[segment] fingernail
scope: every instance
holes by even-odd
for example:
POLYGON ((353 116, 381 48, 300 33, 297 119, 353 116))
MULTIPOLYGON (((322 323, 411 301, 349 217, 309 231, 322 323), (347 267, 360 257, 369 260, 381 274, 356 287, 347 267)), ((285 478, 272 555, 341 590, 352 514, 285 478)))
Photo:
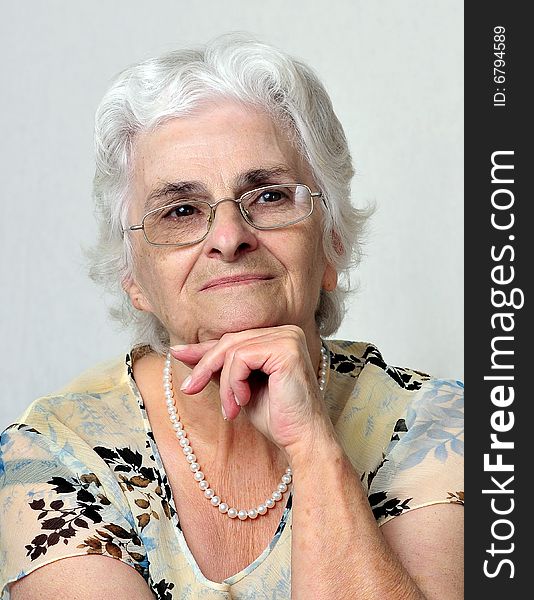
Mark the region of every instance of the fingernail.
POLYGON ((183 382, 180 388, 180 390, 184 391, 187 389, 191 382, 192 377, 190 376, 188 376, 183 382))
POLYGON ((228 418, 225 411, 224 406, 225 405, 221 404, 221 409, 224 420, 227 421, 228 419, 228 418))
POLYGON ((239 401, 236 395, 235 394, 234 392, 233 394, 235 403, 239 406, 241 406, 239 401))
POLYGON ((176 345, 169 348, 172 349, 170 350, 177 352, 179 352, 187 348, 188 345, 176 345))

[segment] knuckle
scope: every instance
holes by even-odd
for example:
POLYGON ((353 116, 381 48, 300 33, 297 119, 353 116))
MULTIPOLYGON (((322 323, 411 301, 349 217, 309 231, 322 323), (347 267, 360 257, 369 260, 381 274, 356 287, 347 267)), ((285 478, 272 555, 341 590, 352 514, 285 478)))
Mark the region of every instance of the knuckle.
POLYGON ((239 360, 243 360, 244 356, 244 348, 240 347, 239 347, 232 349, 231 358, 233 362, 235 359, 239 360))
POLYGON ((295 325, 289 325, 287 329, 289 340, 290 338, 293 342, 297 342, 299 345, 306 339, 303 330, 299 327, 295 325))
POLYGON ((235 338, 236 334, 233 332, 225 332, 221 337, 219 341, 219 343, 227 344, 231 344, 232 342, 235 338))

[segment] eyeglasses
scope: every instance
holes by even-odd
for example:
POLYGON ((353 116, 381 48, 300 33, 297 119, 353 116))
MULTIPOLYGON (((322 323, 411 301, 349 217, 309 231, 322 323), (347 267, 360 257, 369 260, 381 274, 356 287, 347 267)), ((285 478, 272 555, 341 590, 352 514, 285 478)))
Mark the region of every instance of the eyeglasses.
POLYGON ((204 200, 190 199, 180 199, 175 202, 152 210, 145 214, 140 224, 128 226, 122 232, 142 230, 146 241, 154 246, 185 246, 197 243, 205 239, 214 220, 216 207, 223 202, 230 201, 237 203, 242 216, 247 223, 256 229, 265 230, 282 228, 302 221, 312 214, 314 206, 314 198, 322 196, 322 192, 312 192, 310 188, 303 184, 282 184, 265 186, 249 191, 236 199, 224 198, 212 204, 204 200))

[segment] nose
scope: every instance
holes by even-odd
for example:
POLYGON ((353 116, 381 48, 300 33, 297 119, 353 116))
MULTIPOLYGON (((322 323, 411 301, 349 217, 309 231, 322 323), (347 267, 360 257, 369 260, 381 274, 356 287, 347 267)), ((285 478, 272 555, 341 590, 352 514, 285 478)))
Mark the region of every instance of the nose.
POLYGON ((258 245, 256 230, 245 221, 236 202, 231 199, 225 199, 217 203, 210 230, 204 244, 205 251, 209 256, 219 258, 227 262, 233 262, 242 255, 255 250, 258 245))

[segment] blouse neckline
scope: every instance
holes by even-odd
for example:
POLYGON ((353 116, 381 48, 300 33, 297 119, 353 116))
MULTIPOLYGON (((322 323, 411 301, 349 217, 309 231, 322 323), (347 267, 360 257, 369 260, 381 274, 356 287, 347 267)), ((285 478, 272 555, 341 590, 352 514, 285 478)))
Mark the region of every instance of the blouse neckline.
MULTIPOLYGON (((172 508, 173 513, 171 519, 179 545, 195 575, 200 582, 207 586, 220 591, 227 591, 230 586, 238 582, 251 573, 268 558, 286 529, 287 525, 291 523, 291 517, 292 493, 290 492, 286 505, 274 536, 261 554, 248 565, 233 575, 220 582, 212 581, 204 575, 188 545, 179 523, 178 513, 171 486, 168 484, 168 501, 172 508)), ((142 396, 133 376, 133 363, 140 355, 134 349, 125 356, 125 374, 128 387, 131 395, 135 399, 143 425, 146 440, 148 440, 157 468, 163 480, 169 481, 161 456, 158 449, 142 396)))

